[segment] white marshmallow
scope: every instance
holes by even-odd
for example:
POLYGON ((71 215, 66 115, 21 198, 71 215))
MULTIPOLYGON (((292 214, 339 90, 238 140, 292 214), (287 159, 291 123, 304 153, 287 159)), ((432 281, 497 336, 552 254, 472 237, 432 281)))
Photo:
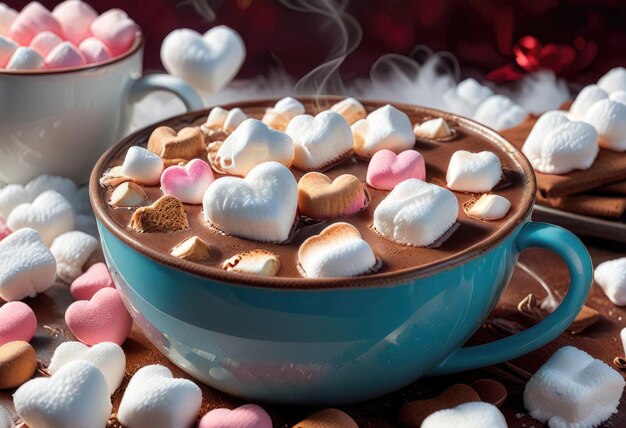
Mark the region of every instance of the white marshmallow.
POLYGON ((29 70, 44 69, 44 60, 40 54, 33 49, 27 47, 21 46, 16 49, 6 65, 6 69, 13 70, 29 70))
POLYGON ((2 406, 0 406, 0 428, 14 428, 14 424, 13 420, 7 410, 2 406))
POLYGON ((605 99, 595 102, 589 109, 584 117, 584 121, 592 125, 596 130, 598 134, 598 145, 604 148, 621 152, 626 151, 626 104, 610 99, 605 99))
POLYGON ((52 49, 45 58, 46 67, 54 69, 78 67, 86 64, 86 59, 78 48, 70 42, 64 41, 52 49))
POLYGON ((594 161, 598 153, 597 138, 597 133, 593 127, 586 122, 570 121, 563 112, 555 110, 545 113, 538 119, 523 145, 522 151, 529 160, 536 171, 548 174, 564 174, 577 169, 588 169, 594 161))
POLYGON ((212 108, 208 116, 206 122, 202 125, 209 129, 223 129, 224 123, 228 115, 229 111, 218 106, 212 108))
POLYGON ((600 100, 607 99, 609 96, 605 90, 596 85, 588 85, 579 93, 569 109, 568 115, 570 119, 583 120, 586 114, 593 104, 600 100))
POLYGON ((507 424, 504 416, 497 407, 492 404, 483 402, 467 402, 452 408, 437 411, 429 415, 421 424, 421 428, 499 428, 507 428, 507 424))
POLYGON ((204 195, 203 202, 204 219, 220 230, 232 235, 259 241, 270 242, 282 242, 288 238, 296 215, 298 194, 296 180, 289 169, 277 162, 267 162, 254 167, 244 179, 233 177, 222 177, 213 182, 204 195))
POLYGON ((501 95, 492 95, 480 104, 472 118, 478 122, 498 130, 506 129, 522 123, 526 116, 526 111, 520 106, 515 103, 508 97, 501 95))
POLYGON ((434 139, 442 139, 450 137, 452 133, 447 123, 444 119, 440 118, 436 118, 425 121, 420 124, 416 124, 414 128, 414 134, 419 137, 434 139))
POLYGON ((99 236, 96 220, 94 215, 84 214, 80 214, 75 217, 75 229, 82 232, 86 233, 94 237, 98 238, 99 236))
POLYGON ((469 78, 462 81, 455 87, 450 89, 443 95, 443 99, 449 110, 459 115, 467 117, 472 117, 481 103, 494 93, 491 89, 481 84, 473 78, 469 78))
POLYGON ((173 378, 171 371, 162 365, 150 365, 139 369, 131 379, 125 391, 117 414, 119 422, 123 425, 130 428, 157 428, 190 427, 195 422, 202 403, 202 394, 200 388, 193 382, 187 379, 173 378))
POLYGON ((65 282, 70 283, 84 272, 82 268, 91 255, 95 252, 99 245, 98 240, 89 234, 79 231, 70 231, 62 234, 55 239, 50 248, 50 250, 55 258, 57 267, 56 270, 57 276, 65 282))
POLYGON ((79 360, 67 364, 49 378, 39 377, 31 380, 21 386, 13 395, 16 411, 28 426, 34 428, 69 428, 106 427, 112 408, 106 380, 98 368, 89 362, 79 360))
POLYGON ((0 190, 0 218, 6 220, 13 209, 18 205, 29 202, 32 200, 29 194, 22 185, 10 184, 0 190))
POLYGON ((9 228, 14 231, 28 227, 37 230, 46 245, 51 245, 55 238, 63 233, 68 232, 74 229, 75 223, 74 210, 70 203, 60 194, 53 190, 48 190, 36 197, 32 203, 24 203, 19 205, 12 210, 7 219, 6 223, 9 228))
POLYGON ((330 110, 334 111, 342 115, 351 126, 356 121, 366 117, 367 113, 363 105, 357 100, 353 98, 349 97, 337 103, 330 107, 330 110))
POLYGON ((314 116, 303 114, 295 117, 290 121, 285 132, 291 137, 295 146, 293 165, 300 170, 313 170, 325 166, 349 152, 352 148, 354 140, 350 126, 346 120, 339 114, 330 110, 326 110, 314 116))
POLYGON ((233 108, 235 109, 230 110, 226 116, 224 120, 223 126, 223 130, 227 132, 233 132, 239 125, 245 121, 248 117, 242 110, 238 108, 233 108))
POLYGON ((374 227, 380 234, 389 239, 397 242, 421 247, 431 245, 453 226, 457 219, 458 213, 458 203, 454 194, 445 188, 416 179, 409 179, 398 184, 377 207, 374 212, 374 227))
POLYGON ((131 146, 127 152, 121 170, 122 174, 134 180, 147 185, 155 185, 160 183, 160 178, 164 168, 163 159, 145 148, 138 146, 131 146))
POLYGON ((603 89, 609 94, 619 90, 626 90, 626 70, 622 67, 617 67, 612 69, 599 79, 597 83, 598 86, 603 89))
POLYGON ((274 107, 275 111, 282 114, 286 114, 290 119, 296 116, 305 114, 305 109, 304 105, 297 100, 291 97, 284 97, 277 102, 274 107))
POLYGON ((110 396, 114 393, 121 384, 124 377, 126 365, 126 360, 124 352, 120 346, 114 343, 108 342, 99 343, 91 347, 77 341, 68 341, 60 344, 55 350, 47 369, 49 373, 53 375, 63 367, 71 362, 79 360, 87 361, 97 367, 103 375, 107 383, 110 396))
POLYGON ((0 68, 4 68, 17 48, 18 48, 18 44, 11 39, 7 37, 0 35, 0 68))
MULTIPOLYGON (((30 202, 46 191, 53 190, 62 195, 75 208, 75 212, 82 212, 77 205, 79 191, 75 183, 71 180, 64 177, 48 175, 40 175, 25 185, 25 189, 30 197, 30 202)), ((80 192, 80 197, 87 197, 88 202, 88 193, 86 195, 84 190, 80 192)), ((88 192, 88 186, 85 186, 88 192)))
POLYGON ((552 428, 591 428, 597 426, 616 412, 625 384, 623 376, 603 362, 574 347, 566 346, 559 349, 529 380, 524 391, 524 403, 533 418, 548 424, 552 428))
POLYGON ((446 176, 447 186, 453 190, 467 192, 489 192, 500 181, 502 174, 501 165, 497 156, 493 152, 487 151, 476 153, 460 150, 452 155, 449 163, 446 176))
POLYGON ((298 254, 299 263, 307 277, 313 278, 334 277, 349 277, 364 274, 373 268, 376 264, 377 260, 369 244, 362 239, 358 229, 347 223, 338 222, 327 227, 318 235, 312 236, 305 240, 299 249, 298 254))
POLYGON ((472 217, 487 221, 494 220, 498 220, 504 218, 510 209, 511 205, 509 200, 499 195, 489 194, 484 194, 467 210, 467 214, 472 217))
POLYGON ((617 90, 619 91, 612 92, 609 96, 609 98, 615 101, 619 102, 623 104, 626 104, 626 90, 617 90))
POLYGON ((11 8, 4 3, 0 3, 0 35, 8 36, 9 30, 12 23, 17 16, 18 15, 17 11, 11 8))
POLYGON ((612 303, 619 306, 626 306, 626 257, 616 259, 607 261, 606 261, 598 265, 594 272, 594 280, 602 289, 612 303))
POLYGON ((232 175, 244 176, 256 166, 264 162, 275 161, 288 167, 292 165, 294 154, 294 144, 290 136, 282 132, 271 129, 264 123, 255 119, 247 119, 231 134, 225 140, 217 152, 216 161, 220 169, 232 175))
POLYGON ((376 152, 383 149, 387 149, 399 153, 413 147, 415 143, 415 138, 410 120, 406 114, 391 105, 386 105, 368 114, 366 118, 359 120, 351 126, 354 137, 354 152, 358 155, 366 157, 370 157, 376 152))

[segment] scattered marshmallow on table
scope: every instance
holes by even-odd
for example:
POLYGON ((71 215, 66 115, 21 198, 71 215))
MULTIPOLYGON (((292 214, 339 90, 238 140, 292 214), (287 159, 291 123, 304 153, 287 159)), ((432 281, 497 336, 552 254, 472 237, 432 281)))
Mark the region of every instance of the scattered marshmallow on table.
POLYGON ((35 50, 29 47, 20 46, 14 51, 5 68, 9 70, 32 70, 43 69, 45 65, 43 57, 35 50))
POLYGON ((78 360, 68 363, 49 378, 39 377, 31 380, 22 385, 13 395, 15 408, 17 413, 30 428, 69 428, 106 427, 112 408, 107 381, 98 368, 87 361, 78 360))
POLYGON ((45 291, 53 285, 56 273, 56 263, 54 257, 47 246, 42 240, 38 232, 28 227, 14 232, 0 242, 0 292, 0 298, 6 301, 20 300, 26 297, 33 297, 37 294, 45 291))
POLYGON ((421 428, 507 428, 507 424, 504 416, 497 407, 492 404, 483 402, 471 402, 464 403, 452 408, 437 411, 428 416, 422 423, 421 428))
POLYGON ((94 237, 81 231, 71 231, 60 235, 55 239, 50 248, 52 253, 55 258, 57 266, 56 272, 58 277, 65 282, 70 283, 76 278, 82 274, 82 269, 89 258, 98 248, 99 244, 98 240, 94 237))
POLYGON ((384 190, 392 190, 398 183, 411 178, 425 180, 426 174, 424 157, 418 152, 414 150, 406 150, 398 154, 388 150, 384 149, 375 153, 372 157, 368 165, 366 176, 366 181, 368 185, 374 188, 384 190))
POLYGON ((600 424, 616 413, 625 383, 621 374, 603 362, 572 346, 566 346, 559 349, 529 380, 524 390, 524 404, 532 417, 553 427, 562 427, 591 428, 600 424))
POLYGON ((447 170, 446 177, 447 186, 453 190, 465 192, 487 192, 493 189, 501 179, 502 175, 502 171, 500 162, 497 156, 493 152, 487 151, 476 153, 460 150, 452 154, 447 170))
POLYGON ((594 280, 602 289, 612 303, 619 306, 626 306, 626 257, 622 258, 606 261, 598 265, 594 272, 594 280))
POLYGON ((91 35, 90 27, 92 23, 98 16, 97 12, 88 4, 81 0, 67 0, 60 3, 53 9, 52 14, 60 24, 63 30, 64 35, 66 39, 75 45, 79 45, 82 41, 91 35))
POLYGON ((272 428, 273 426, 271 418, 264 409, 259 406, 252 404, 246 404, 231 410, 224 408, 213 409, 203 416, 197 428, 225 428, 229 427, 246 428, 272 428))
POLYGON ((24 7, 14 20, 11 25, 9 33, 10 37, 19 44, 23 46, 28 46, 37 33, 44 31, 50 31, 62 37, 63 33, 62 27, 58 21, 49 10, 35 0, 24 7))
POLYGON ((145 148, 138 146, 131 146, 128 150, 121 168, 121 173, 126 176, 145 185, 155 185, 159 183, 164 167, 163 159, 145 148))
POLYGON ((473 203, 466 211, 467 215, 484 221, 498 220, 504 218, 510 209, 511 205, 510 201, 500 195, 488 194, 483 194, 480 198, 473 203))
POLYGON ((286 97, 279 100, 274 107, 266 109, 262 121, 270 127, 284 132, 291 120, 296 116, 305 114, 305 109, 302 103, 291 97, 286 97))
MULTIPOLYGON (((4 407, 0 405, 0 428, 13 428, 14 426, 13 420, 8 412, 4 407)), ((270 427, 271 428, 271 424, 270 427)))
POLYGON ((15 51, 19 47, 14 41, 9 38, 0 35, 0 67, 5 67, 8 62, 15 51))
POLYGON ((615 67, 608 72, 598 80, 597 85, 608 93, 612 93, 619 90, 626 90, 626 69, 622 67, 615 67))
POLYGON ((469 78, 462 81, 455 87, 450 89, 443 95, 443 99, 449 110, 459 115, 469 117, 473 117, 480 104, 492 95, 493 91, 472 78, 469 78))
POLYGON ((356 154, 365 157, 370 157, 376 152, 383 149, 387 149, 397 153, 412 148, 415 143, 415 137, 410 120, 405 113, 388 104, 375 110, 367 115, 366 119, 361 119, 352 124, 351 128, 354 136, 354 144, 353 149, 356 154))
POLYGON ((195 159, 182 166, 171 166, 165 169, 161 177, 161 189, 165 195, 170 195, 174 196, 182 202, 189 204, 202 204, 203 196, 206 190, 215 179, 211 167, 204 161, 200 159, 195 159))
POLYGON ((357 100, 353 98, 349 97, 337 103, 330 107, 330 110, 334 111, 342 115, 350 125, 357 121, 366 117, 367 113, 363 105, 357 100))
POLYGON ((579 120, 583 120, 587 112, 591 107, 594 104, 598 101, 609 98, 609 96, 607 92, 599 86, 592 84, 584 87, 576 97, 571 106, 567 114, 572 119, 579 120))
POLYGON ((100 262, 88 267, 87 271, 75 279, 72 283, 70 289, 70 293, 75 300, 87 300, 92 299, 93 295, 101 289, 108 287, 113 288, 114 284, 107 266, 104 263, 100 262))
MULTIPOLYGON (((31 201, 46 191, 53 190, 60 194, 69 202, 74 206, 80 191, 72 180, 64 177, 48 175, 41 175, 28 182, 24 187, 29 196, 31 201)), ((84 189, 87 190, 86 186, 84 189)))
POLYGON ((598 136, 598 145, 603 148, 621 152, 626 151, 626 104, 609 98, 598 101, 591 106, 584 117, 584 121, 590 124, 596 129, 598 136))
POLYGON ((94 215, 79 214, 75 218, 75 230, 86 233, 94 237, 98 238, 99 234, 97 228, 97 224, 94 215))
POLYGON ((22 302, 16 301, 4 303, 0 308, 0 346, 13 341, 20 341, 29 342, 35 334, 37 327, 37 319, 35 314, 29 306, 22 302))
POLYGON ((124 377, 126 365, 126 358, 124 352, 120 346, 111 342, 103 342, 90 347, 80 342, 74 341, 62 342, 56 349, 46 370, 52 375, 71 362, 79 360, 87 361, 97 367, 103 375, 107 383, 110 395, 112 395, 120 386, 124 377))
POLYGON ((395 242, 423 247, 434 243, 452 227, 457 220, 458 212, 458 203, 455 194, 445 188, 416 179, 408 179, 398 184, 380 203, 374 211, 374 227, 381 235, 395 242))
POLYGON ((176 428, 190 427, 195 422, 202 403, 202 394, 200 388, 192 381, 180 378, 174 378, 170 370, 162 365, 149 365, 140 369, 134 374, 126 388, 117 413, 117 418, 122 425, 128 428, 176 428))
POLYGON ((483 102, 479 106, 472 118, 476 121, 480 123, 498 130, 510 128, 519 124, 525 119, 527 112, 521 107, 515 103, 508 97, 501 95, 492 95, 483 102))
POLYGON ((29 194, 23 186, 15 184, 9 184, 1 189, 0 190, 0 218, 6 220, 13 209, 20 204, 31 202, 32 200, 29 194))

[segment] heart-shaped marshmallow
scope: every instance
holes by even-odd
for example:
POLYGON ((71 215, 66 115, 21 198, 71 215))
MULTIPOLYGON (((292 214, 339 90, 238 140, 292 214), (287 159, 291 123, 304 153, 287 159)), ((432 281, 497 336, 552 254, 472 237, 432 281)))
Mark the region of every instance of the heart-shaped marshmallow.
POLYGON ((457 85, 444 93, 443 99, 448 108, 448 110, 462 116, 469 117, 473 117, 480 104, 492 95, 493 91, 489 88, 481 84, 473 78, 469 78, 462 81, 457 85))
POLYGON ((452 155, 449 163, 446 176, 447 186, 453 190, 467 192, 486 192, 491 190, 500 181, 502 174, 501 165, 497 156, 493 152, 487 151, 476 153, 460 150, 452 155))
POLYGON ((255 166, 265 162, 274 161, 289 167, 292 163, 294 156, 294 143, 288 134, 270 128, 262 122, 255 119, 247 119, 230 135, 226 139, 218 150, 215 160, 218 168, 232 175, 246 176, 255 166))
POLYGON ((587 86, 581 90, 572 104, 567 115, 572 119, 579 120, 583 120, 587 112, 591 107, 594 104, 598 101, 606 99, 609 97, 608 93, 600 87, 592 84, 587 86))
POLYGON ((548 174, 564 174, 577 169, 586 169, 590 167, 598 154, 597 133, 592 126, 584 122, 570 121, 564 113, 559 111, 550 111, 545 113, 538 119, 526 140, 522 149, 536 171, 548 174))
POLYGON ((32 378, 37 369, 37 357, 34 349, 29 343, 22 341, 14 341, 0 346, 0 390, 13 389, 18 387, 32 378))
POLYGON ((434 413, 425 419, 420 428, 455 428, 459 427, 468 428, 482 428, 486 427, 495 428, 507 428, 507 424, 503 414, 499 411, 497 407, 491 404, 482 402, 472 402, 462 404, 450 409, 441 410, 434 413))
POLYGON ((26 297, 33 297, 37 294, 45 291, 53 285, 55 279, 56 265, 54 257, 46 245, 42 240, 38 232, 29 228, 24 228, 13 233, 0 242, 0 283, 0 298, 6 301, 20 300, 26 297))
POLYGON ((0 428, 14 428, 15 426, 12 418, 6 409, 2 406, 0 406, 0 428))
POLYGON ((99 262, 101 263, 96 263, 87 269, 87 271, 75 279, 72 283, 70 288, 70 292, 75 300, 90 300, 96 292, 104 288, 109 287, 113 288, 114 284, 106 264, 99 262))
POLYGON ((187 379, 173 378, 171 371, 162 365, 149 365, 140 369, 134 374, 125 390, 118 412, 118 419, 121 424, 130 428, 159 428, 190 427, 195 421, 202 402, 202 394, 200 388, 193 382, 187 379))
POLYGON ((50 250, 55 258, 57 266, 57 276, 65 282, 70 283, 83 273, 82 269, 89 258, 97 249, 99 245, 98 239, 86 233, 79 231, 70 231, 58 236, 51 245, 50 250))
POLYGON ((366 177, 367 184, 374 188, 384 190, 392 190, 398 183, 411 178, 425 180, 426 175, 424 158, 420 153, 414 150, 406 150, 397 155, 393 151, 384 149, 375 153, 369 162, 366 177))
POLYGON ((45 58, 54 48, 63 42, 63 39, 56 34, 49 31, 43 31, 45 32, 38 33, 32 40, 29 47, 38 52, 41 56, 45 58))
POLYGON ((56 237, 66 232, 73 230, 75 223, 73 207, 62 195, 55 191, 51 190, 42 193, 31 203, 20 204, 12 210, 7 219, 7 225, 11 230, 16 231, 20 229, 29 227, 38 231, 46 245, 50 246, 56 237))
POLYGON ((532 377, 526 385, 524 393, 524 405, 532 417, 553 427, 594 427, 599 425, 616 412, 625 384, 622 375, 600 360, 595 359, 585 352, 571 346, 566 346, 559 349, 532 377))
POLYGON ((584 121, 593 126, 597 132, 597 144, 601 147, 611 150, 622 152, 626 151, 626 104, 610 98, 598 101, 591 106, 584 117, 584 121))
POLYGON ((21 46, 14 51, 5 68, 9 70, 35 70, 44 68, 44 58, 37 52, 33 48, 21 46))
POLYGON ((53 48, 45 58, 45 64, 47 69, 57 69, 77 67, 84 65, 86 60, 78 48, 70 42, 64 41, 53 48))
POLYGON ((14 41, 7 37, 0 35, 0 67, 4 68, 7 64, 15 51, 19 47, 14 41))
POLYGON ((37 325, 37 320, 34 312, 29 306, 22 302, 17 301, 14 301, 3 304, 0 308, 0 346, 13 341, 22 341, 29 342, 33 337, 36 331, 37 325))
POLYGON ((229 111, 218 106, 213 108, 210 112, 205 123, 200 127, 203 131, 209 134, 222 131, 228 133, 233 132, 239 125, 249 118, 242 109, 234 108, 229 111))
POLYGON ((10 26, 18 15, 17 11, 11 8, 4 3, 0 3, 0 35, 7 36, 9 35, 10 26))
POLYGON ((626 306, 626 257, 616 259, 607 261, 606 261, 598 265, 594 272, 594 280, 602 289, 612 303, 619 306, 626 306))
POLYGON ((226 26, 216 26, 202 35, 190 29, 179 29, 172 32, 165 38, 161 46, 161 59, 164 66, 169 73, 187 81, 195 87, 207 93, 212 94, 218 91, 228 83, 236 74, 244 61, 246 52, 243 41, 237 32, 226 26))
POLYGON ((0 218, 6 220, 13 209, 20 204, 31 202, 31 198, 29 194, 23 186, 15 184, 9 184, 1 189, 0 190, 0 218))
POLYGON ((353 123, 351 127, 354 139, 354 144, 353 149, 356 154, 365 157, 370 157, 376 152, 383 149, 387 149, 397 153, 412 148, 415 143, 415 138, 410 120, 406 114, 391 105, 386 105, 368 114, 366 118, 353 123))
POLYGON ((179 166, 171 166, 165 169, 161 177, 161 188, 164 194, 174 196, 184 203, 191 204, 201 204, 206 190, 214 180, 213 172, 208 164, 204 161, 200 159, 194 159, 183 167, 179 166))
POLYGON ((102 42, 98 39, 93 37, 88 37, 79 44, 79 49, 85 59, 86 63, 91 64, 103 62, 108 60, 113 57, 113 56, 108 47, 102 42))
POLYGON ((398 184, 378 206, 374 212, 374 227, 381 235, 395 242, 423 247, 432 244, 454 225, 457 220, 458 212, 458 203, 454 194, 445 188, 416 179, 409 179, 398 184))
POLYGON ((330 110, 326 110, 314 116, 302 114, 295 117, 289 122, 286 132, 291 138, 295 146, 293 165, 297 168, 303 170, 311 170, 318 169, 331 164, 346 156, 352 148, 354 140, 350 127, 346 120, 339 114, 330 110))
POLYGON ((22 10, 12 22, 9 32, 10 37, 21 46, 28 46, 31 41, 37 33, 44 31, 49 31, 54 33, 63 38, 63 31, 60 24, 47 8, 43 7, 38 1, 33 1, 23 8, 22 10))
POLYGON ((357 100, 353 98, 349 97, 337 103, 330 107, 330 110, 334 111, 342 115, 350 125, 357 121, 366 117, 367 113, 365 109, 361 103, 357 100))
POLYGON ((274 107, 266 109, 262 121, 272 128, 281 131, 285 131, 292 118, 305 113, 305 106, 297 100, 291 97, 286 97, 279 100, 274 107))
POLYGON ((616 91, 622 90, 626 90, 626 69, 622 67, 615 67, 608 72, 598 80, 597 85, 608 93, 612 93, 616 91))
MULTIPOLYGON (((81 212, 79 208, 79 200, 81 196, 81 190, 77 188, 76 184, 70 179, 63 177, 48 175, 40 175, 25 185, 24 188, 32 200, 34 199, 46 191, 53 190, 62 195, 74 207, 76 212, 81 212)), ((83 213, 87 212, 92 213, 91 207, 88 202, 88 192, 86 195, 88 207, 87 211, 83 210, 83 213)))
POLYGON ((365 193, 362 184, 355 176, 348 174, 344 174, 333 180, 321 173, 313 172, 304 175, 298 182, 298 208, 301 214, 314 219, 328 219, 351 215, 363 209, 365 202, 365 193))
POLYGON ((114 393, 121 384, 124 377, 126 365, 126 360, 124 352, 120 346, 114 343, 108 342, 99 343, 91 347, 76 341, 68 341, 60 344, 55 350, 47 370, 52 375, 58 372, 61 368, 74 361, 81 360, 89 362, 98 368, 106 379, 110 395, 114 393))
POLYGON ((92 23, 98 16, 97 12, 89 5, 81 0, 65 0, 53 9, 52 14, 60 24, 63 30, 66 39, 76 45, 78 45, 85 39, 91 35, 90 27, 92 23))
POLYGON ((199 424, 198 428, 226 428, 230 427, 235 428, 272 428, 273 425, 270 416, 259 406, 252 404, 247 404, 231 410, 223 408, 213 409, 203 416, 199 424))
POLYGON ((16 412, 29 427, 66 428, 106 427, 112 408, 107 382, 99 369, 89 362, 79 360, 67 364, 49 378, 41 377, 33 379, 21 386, 13 395, 16 412))
POLYGON ((90 29, 92 35, 103 42, 109 49, 113 56, 121 55, 129 49, 133 45, 140 30, 136 23, 121 9, 111 9, 94 19, 91 24, 90 29))
POLYGON ((373 269, 377 262, 376 257, 368 243, 362 239, 359 230, 350 224, 341 222, 327 227, 319 235, 311 236, 303 242, 298 251, 298 261, 306 276, 310 278, 335 277, 347 277, 361 275, 373 269))
POLYGON ((168 232, 187 229, 189 226, 186 213, 183 205, 176 197, 169 195, 165 195, 156 200, 152 205, 138 208, 133 214, 128 226, 139 233, 168 232))
POLYGON ((160 178, 164 168, 163 159, 152 152, 140 146, 131 146, 127 152, 121 170, 122 174, 138 182, 148 185, 155 185, 160 182, 160 178))
POLYGON ((130 333, 132 325, 132 319, 125 307, 118 291, 114 288, 107 287, 100 290, 88 301, 76 301, 67 308, 65 315, 66 324, 78 340, 88 345, 93 345, 104 342, 111 342, 121 345, 126 339, 130 333))
POLYGON ((518 125, 525 119, 527 113, 522 107, 518 105, 509 98, 502 95, 492 95, 482 102, 474 114, 473 119, 480 123, 498 130, 509 128, 518 125))
POLYGON ((268 242, 282 242, 288 238, 296 215, 298 196, 297 184, 293 175, 289 169, 277 162, 267 162, 254 167, 244 179, 232 177, 223 177, 216 180, 208 189, 203 198, 204 219, 220 230, 232 235, 254 240, 268 242))

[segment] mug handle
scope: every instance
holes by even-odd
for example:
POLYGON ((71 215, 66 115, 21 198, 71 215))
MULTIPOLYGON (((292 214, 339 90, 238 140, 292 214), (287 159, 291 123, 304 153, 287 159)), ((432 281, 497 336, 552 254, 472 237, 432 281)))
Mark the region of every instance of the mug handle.
POLYGON ((184 104, 187 111, 199 110, 205 107, 202 100, 195 90, 190 85, 180 78, 171 75, 159 73, 161 74, 153 74, 145 75, 134 82, 130 88, 129 95, 131 101, 136 102, 151 92, 157 90, 163 90, 171 93, 177 96, 184 104))
POLYGON ((515 241, 515 248, 520 252, 529 248, 544 248, 556 253, 566 262, 570 275, 570 285, 566 296, 557 308, 539 323, 524 331, 491 343, 464 348, 455 351, 443 362, 428 373, 428 375, 443 375, 497 364, 524 355, 541 347, 553 340, 570 326, 584 304, 591 289, 593 268, 589 254, 582 242, 572 233, 555 225, 537 222, 529 222, 522 228, 515 241))

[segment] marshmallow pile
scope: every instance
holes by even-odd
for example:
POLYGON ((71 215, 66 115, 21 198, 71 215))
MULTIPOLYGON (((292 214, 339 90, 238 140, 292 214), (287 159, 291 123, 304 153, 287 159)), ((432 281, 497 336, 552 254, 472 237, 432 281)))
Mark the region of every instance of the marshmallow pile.
POLYGON ((2 4, 0 8, 0 67, 9 70, 49 70, 81 67, 88 64, 97 64, 124 54, 132 47, 140 30, 136 23, 121 9, 112 9, 100 15, 88 4, 80 0, 66 0, 50 11, 38 2, 34 1, 25 6, 20 13, 2 4))

